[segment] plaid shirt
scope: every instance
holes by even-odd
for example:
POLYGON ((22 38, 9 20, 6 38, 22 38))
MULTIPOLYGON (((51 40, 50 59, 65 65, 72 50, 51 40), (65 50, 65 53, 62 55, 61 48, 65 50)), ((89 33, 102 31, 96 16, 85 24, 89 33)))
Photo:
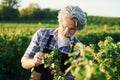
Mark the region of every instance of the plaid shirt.
MULTIPOLYGON (((70 47, 70 43, 69 42, 65 45, 62 47, 58 48, 58 41, 57 43, 58 39, 58 35, 57 37, 58 30, 56 29, 48 28, 44 28, 39 30, 33 35, 31 42, 28 47, 24 55, 24 57, 29 57, 33 58, 36 52, 42 52, 44 48, 45 48, 50 35, 53 35, 53 39, 52 37, 51 41, 49 45, 49 49, 52 50, 59 49, 62 53, 69 54, 72 50, 70 47)), ((74 39, 73 37, 71 41, 74 43, 76 43, 80 41, 78 40, 74 37, 74 39)))

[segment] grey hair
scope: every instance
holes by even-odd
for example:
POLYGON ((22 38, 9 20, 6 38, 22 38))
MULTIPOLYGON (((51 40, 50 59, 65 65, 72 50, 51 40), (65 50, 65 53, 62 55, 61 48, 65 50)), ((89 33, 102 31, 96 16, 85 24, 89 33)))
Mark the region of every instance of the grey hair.
POLYGON ((73 20, 75 21, 78 31, 79 30, 83 29, 87 21, 85 13, 81 10, 83 9, 81 9, 77 6, 67 5, 69 6, 67 6, 59 11, 58 17, 58 21, 59 23, 63 20, 60 20, 64 17, 69 17, 73 20))

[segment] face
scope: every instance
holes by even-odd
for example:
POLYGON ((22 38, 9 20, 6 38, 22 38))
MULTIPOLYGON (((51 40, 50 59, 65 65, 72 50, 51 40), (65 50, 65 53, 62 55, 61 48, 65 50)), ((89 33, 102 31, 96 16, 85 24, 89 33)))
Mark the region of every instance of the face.
POLYGON ((68 37, 73 36, 77 30, 77 28, 75 22, 75 21, 70 18, 63 18, 61 22, 59 23, 58 36, 59 36, 64 40, 68 39, 68 37))

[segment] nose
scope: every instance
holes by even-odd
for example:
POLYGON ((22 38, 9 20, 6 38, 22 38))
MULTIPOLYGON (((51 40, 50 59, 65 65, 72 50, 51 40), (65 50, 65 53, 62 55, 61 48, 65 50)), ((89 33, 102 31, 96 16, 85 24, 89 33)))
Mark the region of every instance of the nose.
POLYGON ((64 33, 67 37, 68 36, 70 35, 69 28, 65 28, 64 33))
POLYGON ((69 29, 66 27, 64 31, 65 34, 68 34, 69 33, 69 29))

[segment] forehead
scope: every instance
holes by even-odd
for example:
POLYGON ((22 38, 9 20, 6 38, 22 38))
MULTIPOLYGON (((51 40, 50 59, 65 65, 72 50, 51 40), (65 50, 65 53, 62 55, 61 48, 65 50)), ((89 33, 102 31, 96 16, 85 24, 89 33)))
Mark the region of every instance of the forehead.
POLYGON ((64 17, 62 20, 61 24, 65 26, 75 27, 76 25, 74 20, 68 17, 64 17))

